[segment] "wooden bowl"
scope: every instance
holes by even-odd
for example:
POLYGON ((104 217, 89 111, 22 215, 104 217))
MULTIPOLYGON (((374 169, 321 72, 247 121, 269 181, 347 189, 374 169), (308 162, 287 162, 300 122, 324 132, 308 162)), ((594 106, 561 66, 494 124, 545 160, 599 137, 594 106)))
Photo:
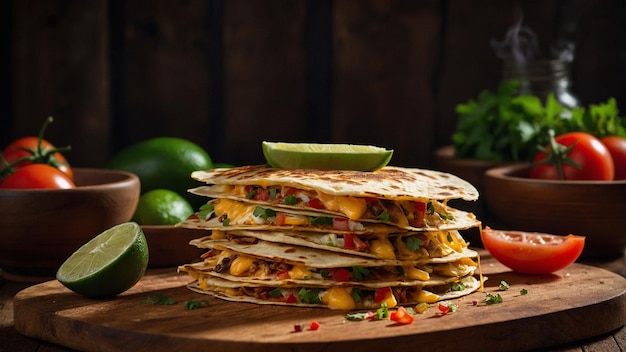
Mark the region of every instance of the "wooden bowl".
POLYGON ((36 281, 54 276, 59 266, 78 248, 103 231, 113 226, 131 219, 138 201, 140 189, 140 182, 137 176, 128 172, 100 169, 74 168, 74 179, 77 187, 73 189, 0 190, 0 266, 8 279, 36 281))
POLYGON ((626 180, 612 181, 574 181, 544 180, 527 178, 529 165, 516 165, 494 168, 487 171, 484 178, 485 196, 488 208, 496 216, 497 226, 512 230, 534 231, 560 235, 575 234, 586 236, 586 242, 582 257, 612 257, 624 255, 626 244, 626 180))
POLYGON ((165 225, 141 225, 143 231, 147 241, 149 250, 149 259, 148 266, 153 268, 162 267, 175 267, 192 262, 199 259, 199 257, 205 250, 196 247, 189 244, 192 239, 208 236, 211 231, 203 230, 197 230, 165 225))

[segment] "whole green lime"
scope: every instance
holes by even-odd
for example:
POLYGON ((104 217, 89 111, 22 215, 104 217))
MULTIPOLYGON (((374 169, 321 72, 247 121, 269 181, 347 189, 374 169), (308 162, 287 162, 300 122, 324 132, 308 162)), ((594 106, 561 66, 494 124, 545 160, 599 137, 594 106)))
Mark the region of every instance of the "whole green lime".
POLYGON ((189 202, 179 194, 173 191, 165 189, 154 189, 143 194, 140 197, 134 214, 132 220, 141 225, 173 225, 184 220, 195 211, 189 202))
POLYGON ((131 145, 114 156, 107 165, 108 168, 123 170, 136 174, 140 179, 142 193, 155 189, 167 189, 172 190, 182 195, 194 206, 204 204, 205 200, 186 191, 191 188, 196 187, 200 184, 189 176, 194 171, 212 169, 213 163, 208 153, 200 146, 188 140, 175 137, 157 137, 131 145))
POLYGON ((116 295, 133 287, 144 275, 148 265, 149 253, 146 239, 140 226, 133 222, 126 222, 115 226, 102 232, 75 251, 59 268, 56 275, 57 280, 72 291, 91 298, 104 298, 116 295))

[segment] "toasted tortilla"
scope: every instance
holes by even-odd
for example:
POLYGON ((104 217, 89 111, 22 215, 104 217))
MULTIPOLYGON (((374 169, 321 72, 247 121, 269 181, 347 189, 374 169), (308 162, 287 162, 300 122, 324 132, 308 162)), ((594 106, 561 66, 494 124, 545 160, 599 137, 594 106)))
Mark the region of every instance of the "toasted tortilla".
POLYGON ((265 187, 271 185, 279 185, 288 186, 300 189, 321 191, 326 194, 338 196, 370 197, 397 200, 436 200, 461 199, 470 201, 478 199, 478 190, 468 182, 452 174, 432 170, 387 166, 377 171, 369 172, 342 170, 322 170, 284 169, 270 168, 263 165, 253 165, 227 169, 216 169, 192 172, 191 177, 206 184, 241 185, 257 185, 265 187))

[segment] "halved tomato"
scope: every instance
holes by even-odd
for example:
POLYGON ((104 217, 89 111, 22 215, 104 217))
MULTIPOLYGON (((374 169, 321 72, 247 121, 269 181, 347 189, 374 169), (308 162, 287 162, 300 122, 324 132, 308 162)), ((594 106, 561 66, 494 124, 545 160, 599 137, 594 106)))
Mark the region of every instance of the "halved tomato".
POLYGON ((565 268, 577 260, 584 248, 585 237, 576 235, 561 236, 541 233, 517 231, 508 231, 496 230, 486 227, 481 234, 481 239, 484 246, 494 258, 514 271, 531 274, 548 274, 565 268))

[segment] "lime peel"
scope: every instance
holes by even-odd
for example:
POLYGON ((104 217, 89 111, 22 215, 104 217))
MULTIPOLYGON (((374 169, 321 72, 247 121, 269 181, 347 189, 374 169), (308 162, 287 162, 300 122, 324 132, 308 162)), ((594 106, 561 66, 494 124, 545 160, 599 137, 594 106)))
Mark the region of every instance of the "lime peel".
POLYGON ((147 268, 149 253, 146 239, 140 226, 134 222, 126 222, 106 230, 86 243, 73 253, 59 268, 56 275, 57 280, 67 288, 82 295, 93 298, 103 298, 113 296, 128 290, 142 278, 147 268))
POLYGON ((368 145, 341 144, 299 143, 273 142, 264 141, 262 144, 263 152, 267 162, 271 166, 276 168, 293 169, 313 169, 342 170, 375 171, 387 165, 391 159, 394 150, 368 145))

